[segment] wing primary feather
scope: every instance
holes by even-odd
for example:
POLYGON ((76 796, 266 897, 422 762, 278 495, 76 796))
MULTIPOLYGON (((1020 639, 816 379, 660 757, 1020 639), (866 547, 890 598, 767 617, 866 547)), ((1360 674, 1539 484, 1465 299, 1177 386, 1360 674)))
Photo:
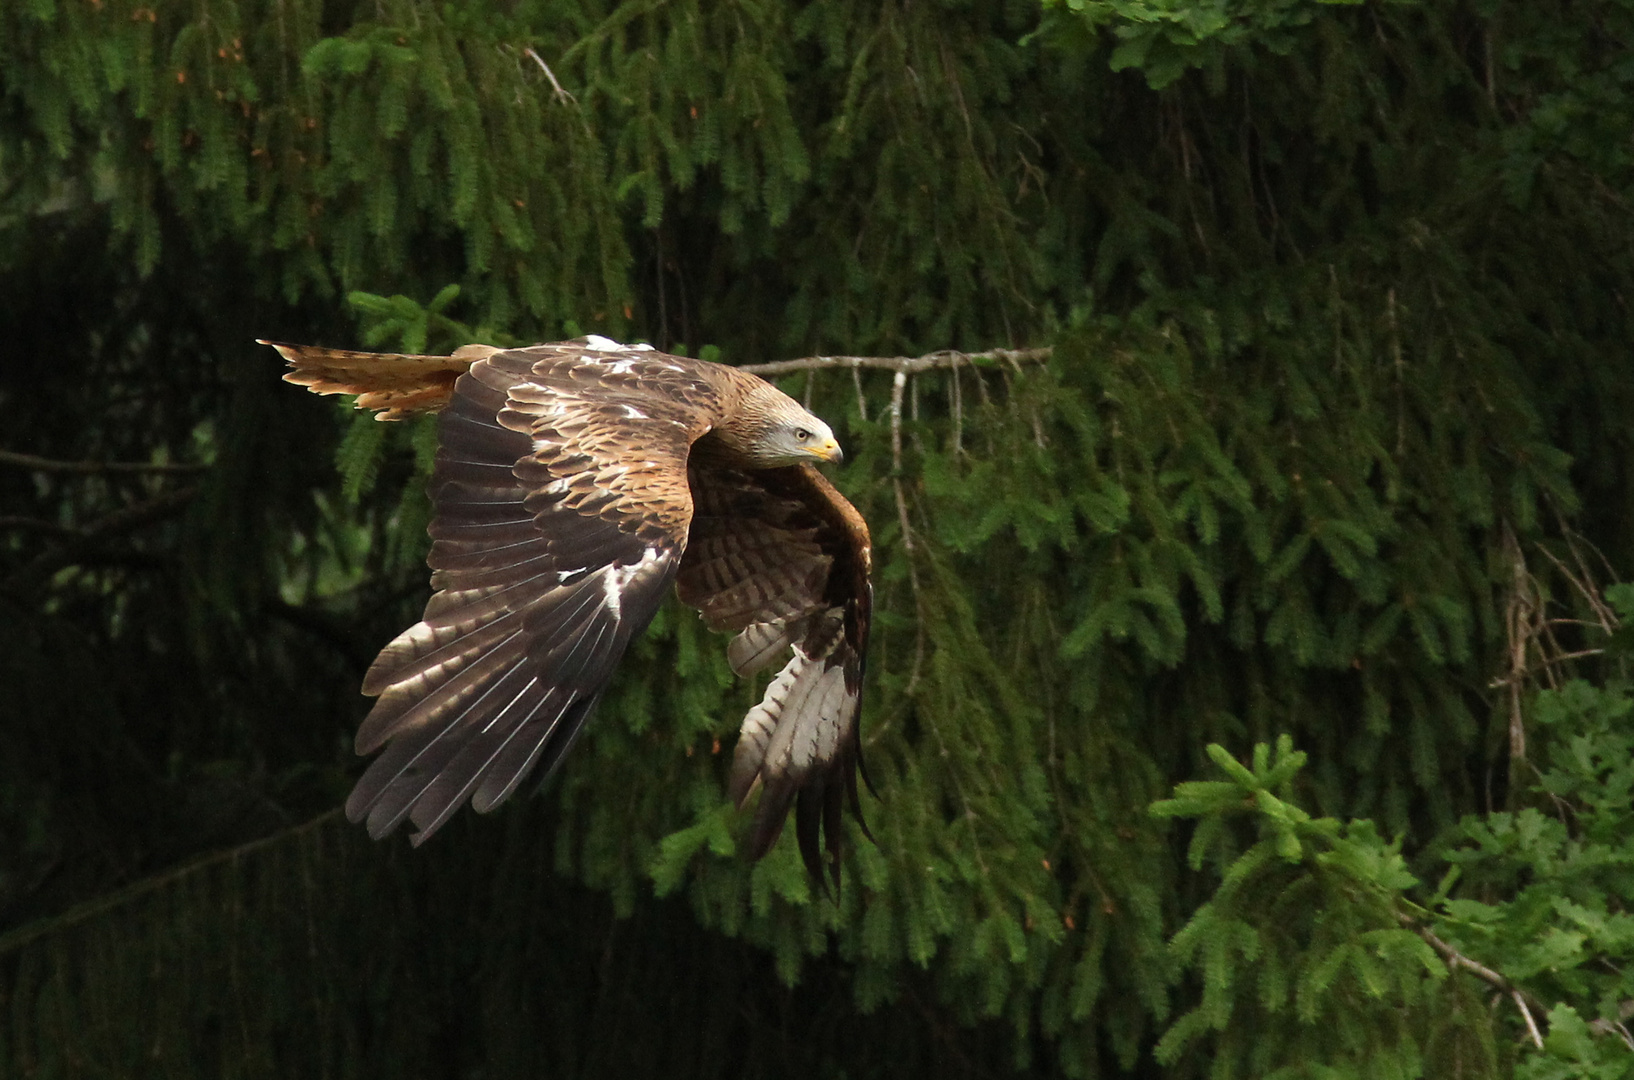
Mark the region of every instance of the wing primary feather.
POLYGON ((559 723, 562 727, 562 735, 552 740, 548 750, 548 758, 538 782, 539 790, 546 789, 558 772, 566 758, 578 741, 601 699, 603 692, 599 690, 594 694, 576 699, 559 723))
POLYGON ((797 791, 796 788, 781 785, 774 787, 763 784, 750 831, 749 856, 751 860, 758 860, 770 851, 782 833, 797 791))
MULTIPOLYGON (((861 804, 858 786, 853 777, 846 785, 846 793, 849 806, 853 816, 865 838, 878 847, 878 842, 872 833, 865 818, 861 804)), ((852 755, 853 759, 860 773, 862 762, 860 749, 855 749, 852 755)), ((870 793, 874 792, 870 784, 870 793)))
POLYGON ((748 839, 749 855, 759 857, 775 842, 791 809, 803 862, 825 892, 837 896, 847 806, 866 837, 874 840, 860 809, 860 785, 876 790, 863 769, 857 728, 871 605, 871 550, 866 524, 852 507, 814 467, 802 466, 765 470, 744 470, 705 456, 688 467, 696 510, 677 584, 681 601, 699 609, 708 627, 738 632, 728 646, 728 661, 738 675, 749 675, 793 654, 743 720, 728 782, 729 796, 741 806, 759 795, 748 839))
POLYGON ((826 843, 825 859, 832 879, 835 900, 838 901, 841 888, 841 864, 843 841, 843 817, 845 802, 845 789, 855 787, 850 771, 846 770, 842 775, 825 778, 825 785, 821 788, 822 796, 823 827, 826 843))
POLYGON ((510 797, 522 779, 533 769, 539 756, 554 735, 560 722, 560 717, 549 726, 532 732, 529 737, 511 744, 493 763, 487 776, 472 796, 472 808, 479 813, 487 813, 510 797))
POLYGON ((347 800, 346 811, 349 820, 356 822, 367 818, 370 835, 377 839, 393 830, 408 816, 416 802, 462 746, 458 741, 447 741, 462 725, 473 724, 481 717, 472 713, 486 700, 502 698, 514 689, 513 679, 525 674, 519 661, 484 689, 471 708, 451 710, 446 720, 437 728, 397 732, 382 754, 371 763, 347 800))
MULTIPOLYGON (((471 662, 506 646, 520 631, 518 615, 513 611, 473 625, 440 644, 433 641, 425 652, 415 656, 407 650, 392 656, 390 668, 377 662, 365 675, 364 692, 380 695, 413 679, 428 676, 433 685, 426 693, 452 679, 471 662)), ((374 725, 379 727, 385 719, 384 715, 374 725)))
POLYGON ((444 714, 463 716, 476 703, 462 704, 464 700, 486 694, 520 662, 524 656, 520 635, 513 635, 470 661, 444 681, 416 694, 411 687, 393 685, 383 692, 359 729, 354 741, 359 753, 369 753, 387 741, 427 723, 444 714))
POLYGON ((519 734, 530 726, 554 696, 548 691, 538 695, 525 706, 525 714, 506 724, 504 716, 539 683, 535 676, 508 705, 454 755, 416 800, 410 818, 420 830, 410 839, 416 847, 438 830, 467 800, 496 760, 519 734))
MULTIPOLYGON (((869 793, 877 799, 880 797, 878 791, 871 778, 866 762, 866 758, 862 751, 859 737, 856 741, 853 752, 853 757, 857 771, 869 793)), ((856 809, 858 820, 862 821, 860 805, 856 809)), ((853 785, 853 796, 855 797, 855 785, 853 785)), ((868 834, 870 840, 873 840, 872 834, 868 834)), ((866 824, 863 831, 867 833, 866 824)))
POLYGON ((823 871, 819 843, 823 804, 825 795, 825 782, 821 777, 799 789, 795 804, 796 832, 800 854, 809 877, 822 885, 825 895, 832 900, 833 896, 823 871))

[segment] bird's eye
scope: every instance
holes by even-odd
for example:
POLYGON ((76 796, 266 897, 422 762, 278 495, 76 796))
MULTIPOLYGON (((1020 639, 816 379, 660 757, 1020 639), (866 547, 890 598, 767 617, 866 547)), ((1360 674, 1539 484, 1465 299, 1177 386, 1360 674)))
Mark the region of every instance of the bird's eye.
POLYGON ((812 433, 805 429, 797 429, 795 433, 795 439, 802 443, 810 441, 812 437, 812 433))

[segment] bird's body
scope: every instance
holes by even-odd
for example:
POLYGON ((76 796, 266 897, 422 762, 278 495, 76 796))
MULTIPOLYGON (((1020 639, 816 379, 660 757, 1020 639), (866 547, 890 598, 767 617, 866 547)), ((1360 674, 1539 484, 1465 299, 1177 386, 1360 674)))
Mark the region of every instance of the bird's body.
POLYGON ((381 837, 408 819, 422 842, 468 800, 481 813, 504 801, 530 773, 553 771, 576 740, 630 641, 647 625, 671 584, 713 629, 737 632, 727 651, 734 670, 745 675, 788 660, 743 724, 729 787, 738 803, 762 789, 749 849, 756 858, 771 847, 794 803, 801 853, 814 876, 821 866, 820 833, 837 882, 843 803, 855 804, 860 751, 857 723, 871 599, 869 538, 865 522, 812 464, 841 456, 827 426, 766 382, 733 368, 595 338, 509 350, 470 345, 448 357, 399 356, 274 345, 294 368, 284 377, 321 393, 351 393, 387 418, 440 409, 437 456, 431 481, 433 594, 422 620, 385 647, 365 677, 363 691, 379 698, 356 736, 359 754, 382 749, 348 799, 347 814, 381 837))

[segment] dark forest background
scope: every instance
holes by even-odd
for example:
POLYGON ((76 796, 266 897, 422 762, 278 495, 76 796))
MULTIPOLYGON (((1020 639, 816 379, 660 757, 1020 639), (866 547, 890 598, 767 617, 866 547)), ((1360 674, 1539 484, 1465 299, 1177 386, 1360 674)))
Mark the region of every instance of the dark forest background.
POLYGON ((642 0, 6 0, 0 22, 0 1076, 543 1076, 1634 1077, 1634 701, 1628 680, 1634 569, 1634 3, 1222 0, 642 0), (743 365, 826 355, 781 382, 832 421, 849 455, 835 479, 874 525, 879 612, 864 725, 874 846, 853 829, 839 902, 813 895, 789 840, 750 866, 722 782, 738 720, 759 691, 730 677, 721 643, 677 604, 663 609, 555 786, 483 818, 465 813, 423 849, 369 841, 335 814, 361 764, 349 752, 367 662, 423 605, 428 421, 385 425, 285 384, 265 339, 414 350, 561 339, 590 331, 743 365))

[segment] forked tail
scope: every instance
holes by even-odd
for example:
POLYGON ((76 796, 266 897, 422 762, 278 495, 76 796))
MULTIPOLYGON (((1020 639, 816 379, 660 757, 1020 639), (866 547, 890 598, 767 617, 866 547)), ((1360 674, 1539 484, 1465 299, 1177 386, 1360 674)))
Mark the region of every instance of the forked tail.
POLYGON ((417 413, 441 410, 450 400, 456 379, 475 362, 499 350, 487 345, 465 345, 448 357, 338 350, 268 341, 258 339, 258 343, 274 347, 293 369, 284 375, 285 381, 301 385, 318 394, 356 394, 356 408, 377 410, 377 420, 398 420, 417 413))

